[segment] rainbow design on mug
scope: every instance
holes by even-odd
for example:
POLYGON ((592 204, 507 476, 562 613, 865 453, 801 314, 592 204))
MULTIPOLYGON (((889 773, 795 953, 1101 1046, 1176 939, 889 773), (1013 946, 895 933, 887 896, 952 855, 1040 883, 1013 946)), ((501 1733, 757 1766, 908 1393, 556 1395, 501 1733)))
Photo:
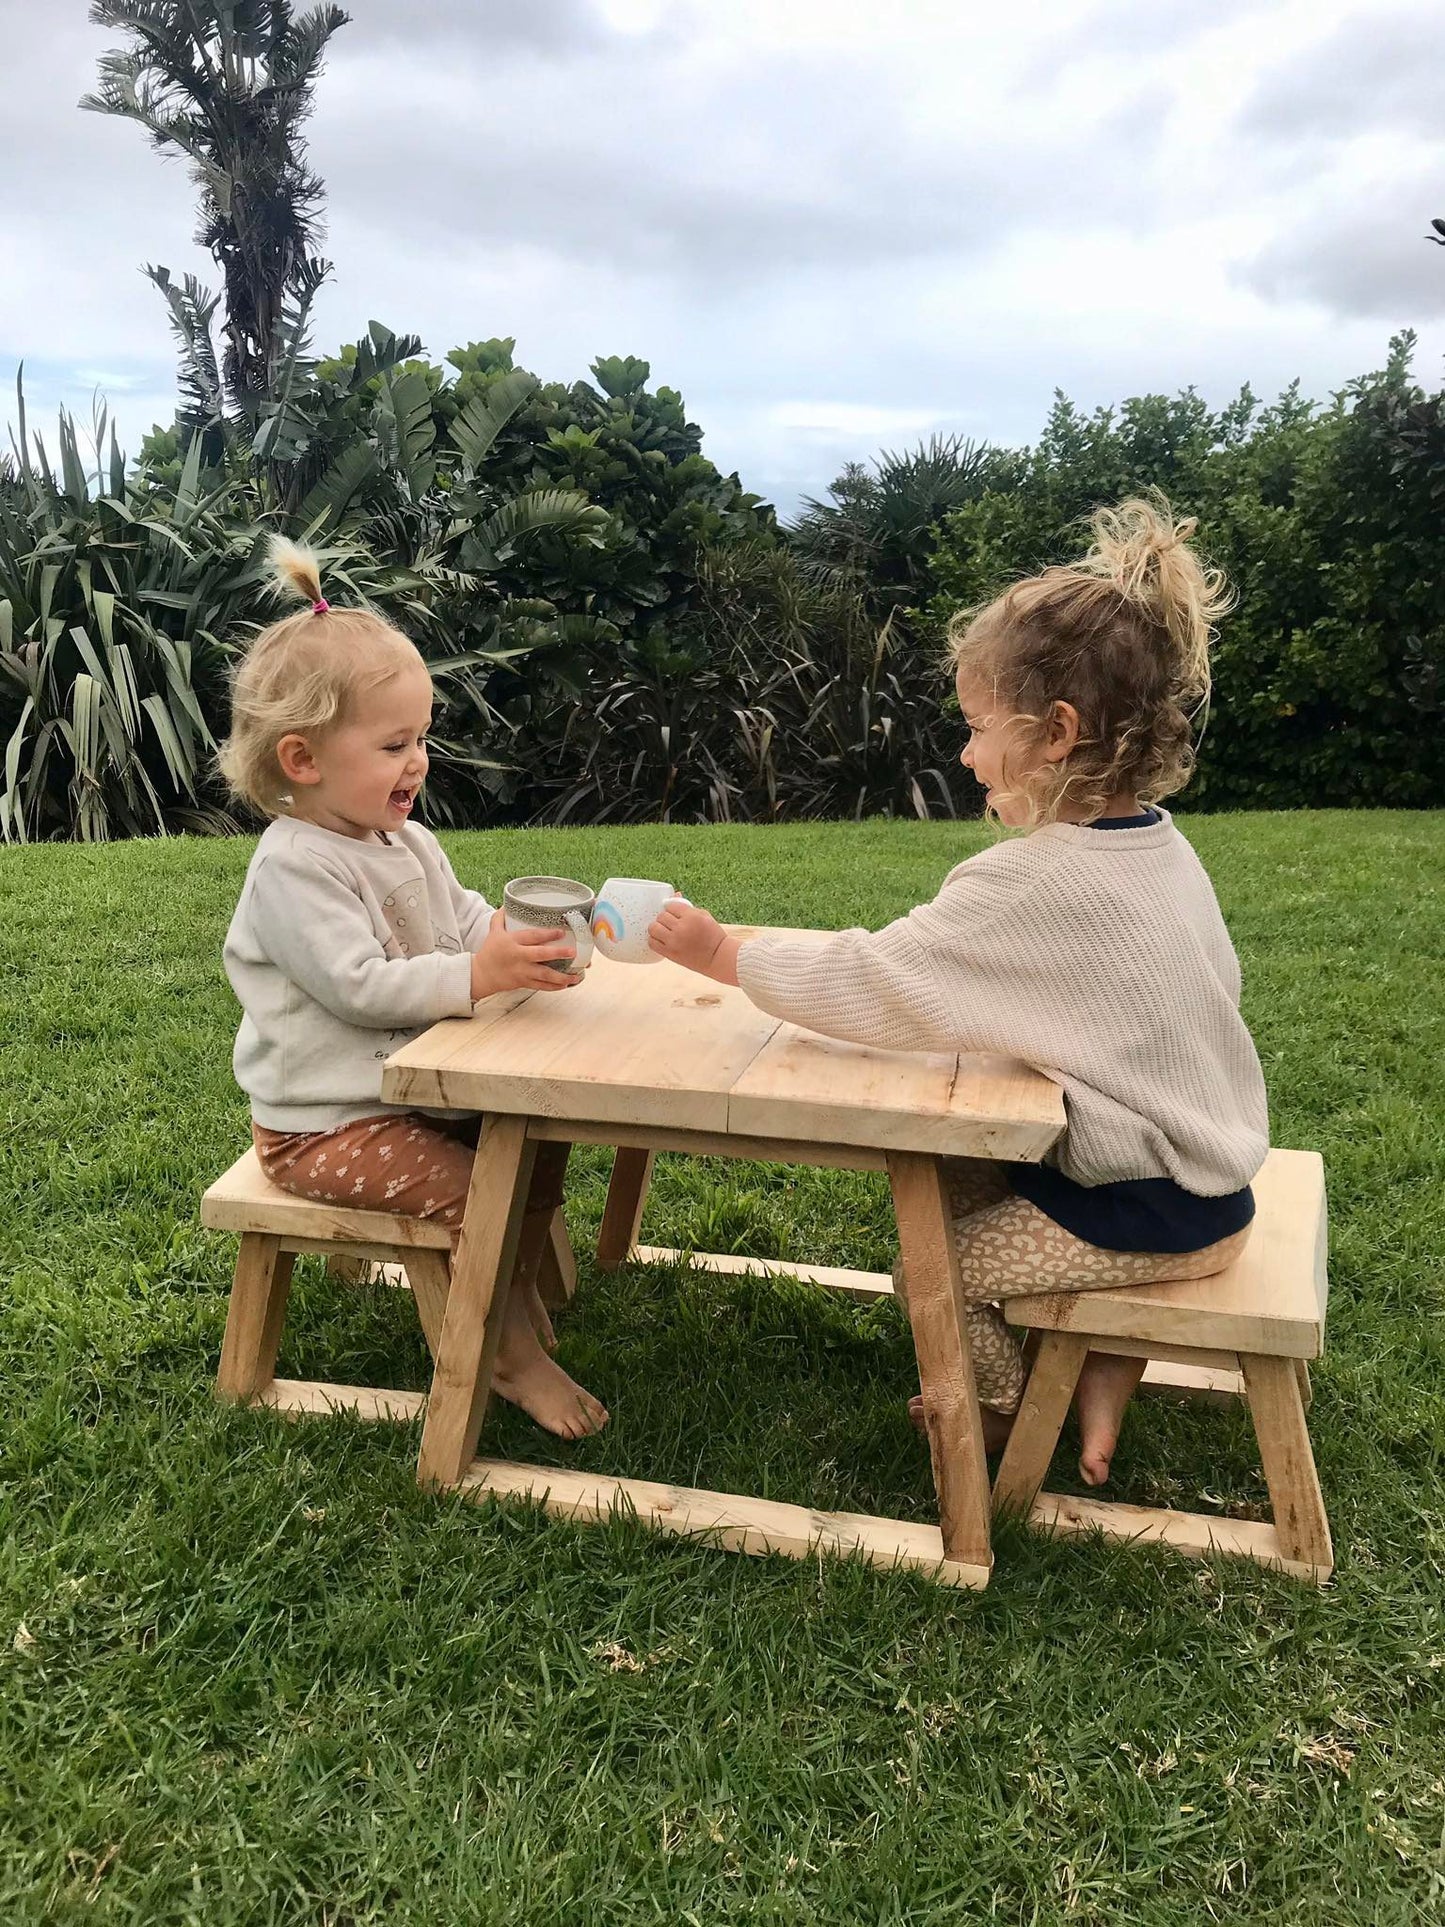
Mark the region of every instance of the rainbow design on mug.
POLYGON ((610 901, 602 900, 596 904, 591 922, 594 937, 614 943, 621 943, 625 937, 626 924, 619 910, 610 901))

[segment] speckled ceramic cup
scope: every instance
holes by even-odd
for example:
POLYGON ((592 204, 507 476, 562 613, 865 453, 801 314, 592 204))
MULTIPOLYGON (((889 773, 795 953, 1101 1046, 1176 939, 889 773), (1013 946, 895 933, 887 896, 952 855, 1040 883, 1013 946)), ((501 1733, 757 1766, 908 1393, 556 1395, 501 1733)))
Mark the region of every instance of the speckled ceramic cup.
POLYGON ((618 961, 645 964, 660 961, 648 942, 649 927, 667 902, 678 894, 670 883, 656 880, 633 878, 610 878, 603 885, 597 896, 591 919, 593 936, 597 947, 605 957, 618 961))
POLYGON ((504 919, 507 929, 549 929, 561 934, 570 930, 576 941, 576 959, 555 959, 547 966, 564 975, 584 970, 590 962, 594 949, 590 923, 595 897, 590 887, 576 880, 552 876, 530 876, 512 880, 505 887, 503 898, 504 919))

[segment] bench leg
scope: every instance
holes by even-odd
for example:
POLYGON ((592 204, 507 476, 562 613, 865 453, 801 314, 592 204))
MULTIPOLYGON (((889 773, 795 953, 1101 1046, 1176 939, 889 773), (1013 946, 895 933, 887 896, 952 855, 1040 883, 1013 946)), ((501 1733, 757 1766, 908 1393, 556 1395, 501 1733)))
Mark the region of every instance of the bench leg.
POLYGON ((217 1398, 245 1402, 272 1381, 289 1294, 294 1255, 281 1250, 279 1237, 245 1232, 240 1240, 216 1385, 217 1398))
POLYGON ((1241 1354, 1241 1366, 1269 1493, 1280 1552, 1288 1559, 1316 1567, 1319 1577, 1326 1577, 1333 1567, 1332 1541, 1305 1419, 1299 1379, 1292 1360, 1241 1354))
POLYGON ((636 1241, 653 1169, 655 1154, 651 1151, 622 1147, 616 1151, 596 1253, 596 1262, 603 1270, 615 1270, 624 1262, 636 1241))
POLYGON ((992 1562, 987 1466, 947 1194, 939 1161, 927 1155, 889 1152, 887 1162, 896 1215, 903 1269, 908 1281, 907 1305, 914 1341, 939 1510, 943 1550, 946 1558, 988 1569, 992 1562))
POLYGON ((435 1356, 440 1344, 450 1286, 450 1259, 443 1250, 427 1248, 414 1248, 406 1251, 403 1263, 407 1281, 410 1287, 429 1350, 435 1356))
POLYGON ((1020 1408, 996 1476, 993 1493, 993 1512, 1014 1511, 1027 1515, 1046 1477, 1089 1347, 1087 1338, 1063 1332, 1044 1332, 1028 1378, 1020 1408))
POLYGON ((513 1286, 540 1290, 547 1267, 547 1257, 552 1248, 557 1219, 561 1216, 561 1206, 556 1201, 561 1195, 571 1144, 549 1141, 536 1142, 533 1168, 515 1263, 513 1286))
POLYGON ((577 1277, 576 1260, 567 1229, 564 1213, 560 1207, 553 1214, 537 1277, 538 1291, 544 1305, 549 1311, 558 1310, 570 1302, 575 1293, 577 1277))
MULTIPOLYGON (((471 1463, 487 1404, 493 1367, 514 1275, 538 1145, 526 1136, 526 1117, 495 1113, 486 1119, 471 1178, 460 1240, 452 1259, 452 1279, 430 1393, 417 1474, 422 1485, 454 1486, 471 1463)), ((544 1235, 551 1216, 540 1221, 544 1235)))

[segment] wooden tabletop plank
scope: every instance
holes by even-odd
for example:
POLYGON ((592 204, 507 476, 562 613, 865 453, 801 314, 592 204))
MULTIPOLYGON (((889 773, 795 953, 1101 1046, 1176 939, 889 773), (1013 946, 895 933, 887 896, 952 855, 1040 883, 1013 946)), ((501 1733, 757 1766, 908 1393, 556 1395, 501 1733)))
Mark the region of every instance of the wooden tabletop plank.
POLYGON ((1026 1067, 1006 1059, 874 1050, 827 1038, 785 1023, 734 1084, 729 1111, 730 1131, 959 1156, 1037 1161, 1060 1134, 1065 1120, 1059 1088, 1026 1067))
MULTIPOLYGON (((1065 1120, 1059 1088, 1027 1067, 1005 1059, 877 1051, 824 1038, 761 1012, 739 988, 720 985, 665 961, 641 968, 597 957, 581 986, 558 994, 525 996, 510 1010, 491 999, 474 1018, 437 1025, 388 1059, 381 1092, 387 1102, 531 1115, 535 1117, 1012 1160, 1036 1160, 1061 1133, 1065 1120)), ((826 942, 831 932, 778 931, 791 938, 826 942)), ((760 934, 753 926, 731 926, 740 937, 760 934)))
POLYGON ((665 960, 642 967, 595 958, 582 985, 559 994, 537 994, 499 1021, 469 1037, 466 1024, 450 1026, 436 1051, 431 1031, 388 1061, 381 1092, 386 1101, 620 1123, 647 1123, 699 1130, 726 1130, 729 1092, 742 1071, 777 1028, 779 1020, 753 1006, 741 990, 713 983, 665 960))

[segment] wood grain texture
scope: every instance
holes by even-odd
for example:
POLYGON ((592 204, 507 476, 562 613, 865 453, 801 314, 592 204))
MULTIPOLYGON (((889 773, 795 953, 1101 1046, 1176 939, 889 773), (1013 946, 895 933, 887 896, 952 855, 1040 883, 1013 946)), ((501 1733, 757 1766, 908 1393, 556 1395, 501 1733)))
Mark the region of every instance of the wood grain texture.
POLYGON ((1187 1365, 1152 1360, 1147 1366, 1138 1390, 1142 1394, 1176 1402, 1229 1406, 1237 1404, 1245 1395, 1242 1373, 1238 1369, 1216 1366, 1187 1365))
POLYGON ((1076 1293, 1056 1293, 1008 1299, 1004 1315, 1013 1324, 1203 1349, 1311 1359, 1321 1356, 1325 1321, 1327 1232, 1323 1165, 1319 1153, 1272 1149, 1254 1184, 1256 1216, 1245 1251, 1227 1270, 1208 1279, 1076 1293))
POLYGON ((366 1422, 408 1422, 419 1417, 425 1409, 426 1396, 419 1392, 277 1378, 270 1381, 250 1401, 254 1407, 273 1410, 283 1416, 297 1419, 346 1413, 366 1422))
POLYGON ((450 1286, 450 1264, 448 1255, 436 1251, 416 1249, 408 1253, 405 1262, 405 1272, 429 1349, 434 1358, 440 1344, 450 1286))
POLYGON ((550 1310, 560 1309, 574 1297, 577 1283, 577 1266, 563 1211, 559 1208, 553 1215, 546 1248, 543 1253, 538 1278, 538 1288, 544 1304, 550 1310))
POLYGON ((1308 1432, 1298 1379, 1291 1360, 1242 1354, 1240 1361, 1281 1550, 1290 1559, 1328 1574, 1333 1566, 1332 1540, 1308 1432))
POLYGON ((655 1163, 655 1151, 622 1146, 617 1149, 610 1178, 605 1207, 596 1247, 596 1262, 602 1270, 615 1270, 627 1259, 635 1244, 655 1163))
MULTIPOLYGON (((665 960, 644 969, 598 957, 577 989, 553 996, 533 996, 497 1016, 440 1024, 393 1055, 384 1069, 382 1095, 389 1102, 503 1112, 596 1126, 610 1124, 805 1141, 873 1152, 895 1148, 1022 1159, 1039 1158, 1064 1128, 1060 1089, 1038 1073, 1008 1060, 869 1050, 815 1036, 761 1012, 737 987, 716 985, 665 960)), ((831 933, 781 932, 796 939, 825 942, 831 933)))
POLYGON ((1007 1511, 1028 1512, 1044 1482, 1088 1351, 1088 1340, 1069 1334, 1049 1333, 1044 1336, 1029 1375, 1020 1407, 995 1478, 992 1499, 994 1514, 1007 1511))
POLYGON ((265 1176, 253 1148, 242 1155, 202 1196, 201 1221, 205 1227, 243 1233, 250 1231, 308 1241, 307 1249, 351 1244, 364 1246, 450 1248, 450 1235, 444 1225, 427 1220, 300 1198, 272 1184, 265 1176))
POLYGON ((1062 1131, 1065 1117, 1059 1088, 1026 1067, 1005 1059, 881 1051, 824 1037, 785 1023, 764 1045, 733 1087, 728 1116, 729 1131, 892 1149, 1025 1161, 1040 1158, 1062 1131))
POLYGON ((889 1171, 903 1265, 909 1282, 908 1310, 918 1368, 945 1554, 966 1566, 991 1565, 990 1500, 982 1427, 968 1343, 950 1211, 942 1171, 936 1159, 907 1152, 889 1153, 889 1171))
POLYGON ((645 968, 596 958, 583 984, 562 993, 536 996, 456 1045, 450 1036, 439 1040, 445 1051, 433 1067, 426 1058, 430 1031, 387 1062, 381 1092, 386 1101, 601 1122, 653 1123, 691 1129, 727 1129, 729 1090, 779 1022, 753 1006, 740 990, 712 983, 665 960, 645 968))
POLYGON ((1031 1509, 1029 1524, 1048 1533, 1065 1536, 1101 1536, 1130 1543, 1162 1544, 1187 1557, 1223 1555, 1248 1558, 1301 1579, 1323 1584, 1330 1572, 1287 1556, 1280 1545, 1274 1525, 1100 1501, 1041 1492, 1031 1509))
POLYGON ((457 1486, 466 1497, 526 1499, 543 1506, 551 1515, 591 1524, 618 1516, 635 1517, 640 1524, 675 1535, 702 1538, 722 1548, 752 1554, 808 1558, 822 1553, 858 1557, 885 1569, 913 1568, 947 1585, 974 1588, 986 1586, 991 1567, 948 1559, 938 1528, 864 1515, 817 1511, 773 1501, 596 1474, 477 1459, 457 1486))
POLYGON ((887 1156, 882 1150, 790 1140, 771 1139, 721 1131, 681 1131, 658 1125, 634 1125, 533 1117, 528 1120, 528 1135, 541 1143, 557 1139, 694 1156, 713 1156, 856 1170, 885 1170, 887 1156))
POLYGON ((417 1478, 425 1485, 455 1484, 472 1458, 490 1390, 491 1374, 504 1320, 537 1146, 527 1139, 525 1118, 492 1116, 486 1119, 473 1169, 460 1240, 453 1258, 451 1285, 422 1440, 417 1478))
POLYGON ((277 1238, 247 1231, 240 1239, 215 1390, 217 1398, 246 1402, 273 1376, 289 1294, 293 1264, 292 1254, 283 1251, 277 1238))
POLYGON ((702 1253, 683 1249, 637 1245, 627 1254, 633 1263, 688 1264, 696 1268, 727 1275, 778 1276, 794 1278, 846 1293, 859 1302, 869 1302, 894 1295, 891 1275, 838 1267, 818 1266, 781 1259, 766 1259, 735 1254, 702 1253))

